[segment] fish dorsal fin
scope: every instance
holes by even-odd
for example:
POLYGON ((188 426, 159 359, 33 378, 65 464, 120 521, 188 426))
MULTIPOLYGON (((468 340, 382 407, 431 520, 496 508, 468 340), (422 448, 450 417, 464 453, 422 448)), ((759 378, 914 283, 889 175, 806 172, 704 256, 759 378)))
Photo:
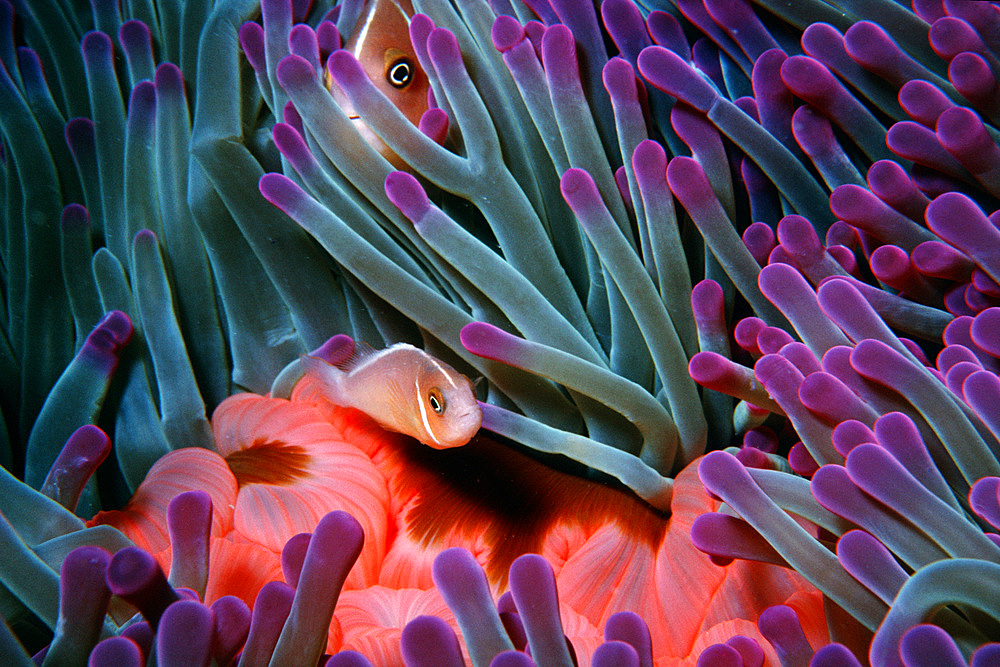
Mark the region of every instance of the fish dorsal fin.
POLYGON ((355 341, 353 353, 340 363, 336 364, 339 369, 345 372, 348 372, 362 365, 373 356, 383 351, 377 350, 367 343, 362 341, 355 341))

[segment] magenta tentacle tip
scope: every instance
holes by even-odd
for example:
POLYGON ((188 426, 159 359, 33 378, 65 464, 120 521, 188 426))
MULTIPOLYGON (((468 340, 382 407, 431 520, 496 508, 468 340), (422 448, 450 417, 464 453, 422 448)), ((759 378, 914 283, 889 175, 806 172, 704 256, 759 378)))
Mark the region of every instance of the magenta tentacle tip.
POLYGON ((650 84, 665 92, 678 98, 705 113, 719 97, 719 93, 674 52, 659 46, 651 46, 643 49, 638 58, 638 67, 641 74, 650 84))
POLYGON ((521 339, 491 324, 485 322, 475 321, 467 324, 460 330, 460 340, 463 346, 470 352, 481 357, 491 359, 499 359, 504 356, 503 352, 511 351, 520 343, 521 339))
POLYGON ((424 189, 413 175, 403 171, 393 171, 386 177, 384 186, 386 194, 391 202, 410 220, 415 223, 419 222, 431 207, 430 202, 424 189))
POLYGON ((299 578, 312 535, 308 533, 300 533, 293 536, 286 542, 281 551, 280 560, 283 575, 286 583, 293 588, 297 586, 299 578))
POLYGON ((600 194, 590 174, 583 169, 571 168, 564 173, 560 182, 560 189, 564 198, 574 212, 592 209, 603 205, 600 194))
POLYGON ((507 52, 526 38, 524 26, 512 16, 502 15, 497 17, 491 30, 491 39, 495 48, 502 53, 507 52))
MULTIPOLYGON (((344 90, 353 89, 365 84, 370 84, 370 80, 362 67, 353 54, 345 50, 340 50, 332 52, 327 60, 327 69, 334 82, 344 90)), ((300 58, 294 61, 294 70, 289 75, 298 78, 305 76, 307 65, 309 75, 313 76, 313 71, 306 60, 300 58)), ((289 56, 282 60, 282 63, 293 58, 299 58, 295 56, 289 56)), ((279 82, 281 82, 280 70, 281 64, 279 64, 279 82)))
POLYGON ((451 31, 445 28, 436 27, 429 33, 426 44, 429 55, 436 68, 445 65, 454 65, 462 62, 462 56, 457 39, 451 31))
POLYGON ((458 639, 449 624, 437 616, 421 615, 407 623, 402 632, 400 643, 403 659, 406 665, 414 667, 460 667, 464 664, 458 639))

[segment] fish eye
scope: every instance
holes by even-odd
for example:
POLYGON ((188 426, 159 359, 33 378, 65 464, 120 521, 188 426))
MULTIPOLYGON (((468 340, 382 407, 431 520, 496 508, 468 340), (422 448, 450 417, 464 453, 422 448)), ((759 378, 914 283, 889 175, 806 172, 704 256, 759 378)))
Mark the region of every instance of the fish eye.
POLYGON ((428 392, 427 398, 430 405, 435 414, 441 415, 445 412, 446 406, 445 399, 439 388, 433 387, 428 392))
POLYGON ((404 88, 410 84, 414 78, 415 70, 413 62, 407 56, 400 56, 390 63, 386 69, 385 76, 388 83, 394 87, 400 89, 404 88))

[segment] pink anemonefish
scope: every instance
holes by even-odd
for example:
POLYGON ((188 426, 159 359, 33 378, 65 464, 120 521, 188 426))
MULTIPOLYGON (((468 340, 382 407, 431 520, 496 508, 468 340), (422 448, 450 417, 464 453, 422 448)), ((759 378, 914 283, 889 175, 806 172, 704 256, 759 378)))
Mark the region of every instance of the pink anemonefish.
MULTIPOLYGON (((409 21, 414 12, 410 0, 368 0, 344 48, 355 56, 376 87, 416 126, 428 107, 429 81, 419 63, 409 37, 409 21)), ((365 140, 396 168, 405 169, 406 165, 358 116, 347 99, 332 82, 328 80, 328 86, 340 106, 354 122, 365 140)))
POLYGON ((398 343, 377 351, 367 346, 357 346, 353 357, 342 364, 332 365, 321 358, 302 355, 300 359, 306 373, 319 382, 323 395, 334 404, 352 407, 364 412, 386 429, 412 436, 422 443, 436 449, 443 449, 465 445, 480 428, 482 416, 469 379, 449 366, 418 348, 404 343, 398 343))

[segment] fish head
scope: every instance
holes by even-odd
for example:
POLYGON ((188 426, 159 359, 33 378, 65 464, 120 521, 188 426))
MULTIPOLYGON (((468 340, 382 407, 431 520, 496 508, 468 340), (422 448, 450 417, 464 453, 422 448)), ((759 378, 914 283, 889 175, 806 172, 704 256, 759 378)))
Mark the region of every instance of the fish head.
POLYGON ((422 437, 417 437, 422 443, 438 450, 465 445, 480 428, 482 419, 481 410, 473 391, 473 385, 469 379, 446 364, 435 359, 417 375, 415 384, 417 405, 421 423, 422 437))
MULTIPOLYGON (((413 11, 409 0, 369 0, 344 48, 355 56, 373 83, 402 113, 413 125, 418 125, 421 116, 428 108, 429 83, 426 73, 420 65, 409 36, 409 21, 413 11)), ((328 80, 328 86, 332 94, 364 139, 396 168, 405 169, 407 165, 359 116, 351 103, 335 84, 328 80)))

